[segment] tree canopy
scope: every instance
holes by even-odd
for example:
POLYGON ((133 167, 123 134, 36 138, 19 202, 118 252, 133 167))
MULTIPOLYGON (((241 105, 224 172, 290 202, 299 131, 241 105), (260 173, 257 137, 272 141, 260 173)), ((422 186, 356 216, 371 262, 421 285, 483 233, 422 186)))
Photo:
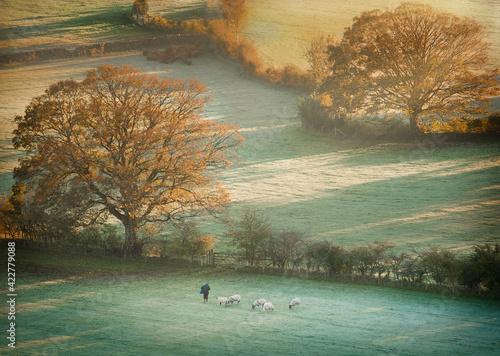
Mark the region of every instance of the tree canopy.
POLYGON ((211 121, 201 115, 204 106, 211 97, 205 95, 206 88, 196 80, 186 82, 149 75, 129 66, 102 66, 88 72, 81 82, 70 80, 58 82, 47 89, 44 95, 34 98, 25 111, 25 115, 16 117, 17 128, 14 132, 13 146, 25 149, 26 155, 15 170, 15 178, 27 187, 28 198, 34 201, 43 201, 48 211, 54 213, 71 211, 82 225, 105 220, 111 215, 123 223, 125 230, 125 242, 129 249, 137 248, 137 230, 149 222, 164 222, 206 212, 214 212, 229 203, 229 191, 220 183, 220 170, 230 167, 236 157, 235 149, 243 140, 235 127, 211 121))
POLYGON ((245 5, 245 0, 222 0, 221 7, 222 13, 224 18, 227 22, 228 28, 237 36, 242 30, 245 26, 247 22, 248 16, 248 12, 245 5))
POLYGON ((405 113, 410 119, 410 126, 413 132, 420 132, 420 121, 423 116, 433 116, 445 119, 474 115, 488 114, 489 99, 493 96, 498 96, 500 92, 496 78, 500 71, 488 64, 488 45, 485 41, 485 29, 473 20, 438 11, 425 4, 405 3, 391 11, 382 12, 378 10, 362 13, 345 32, 341 41, 329 47, 330 60, 332 71, 318 91, 331 97, 331 111, 334 116, 344 118, 350 115, 401 112, 405 113))

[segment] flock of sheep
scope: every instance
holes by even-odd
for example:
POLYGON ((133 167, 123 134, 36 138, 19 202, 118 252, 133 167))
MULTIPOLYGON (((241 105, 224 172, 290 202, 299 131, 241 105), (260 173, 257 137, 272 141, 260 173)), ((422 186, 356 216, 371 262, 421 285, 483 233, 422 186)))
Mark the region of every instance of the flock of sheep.
MULTIPOLYGON (((262 306, 262 311, 274 311, 274 305, 270 302, 266 301, 263 297, 254 301, 252 305, 252 309, 262 306)), ((241 303, 241 296, 237 294, 228 297, 216 297, 220 305, 226 306, 229 304, 234 304, 234 302, 241 303)), ((300 298, 295 298, 290 301, 289 308, 291 309, 300 306, 301 302, 300 298)))

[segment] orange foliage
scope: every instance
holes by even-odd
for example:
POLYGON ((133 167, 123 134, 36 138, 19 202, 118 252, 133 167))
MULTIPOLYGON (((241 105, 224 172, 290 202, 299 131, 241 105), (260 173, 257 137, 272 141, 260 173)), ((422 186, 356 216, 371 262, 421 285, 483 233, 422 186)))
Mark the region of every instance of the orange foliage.
POLYGON ((370 114, 393 111, 405 112, 409 116, 411 129, 415 132, 421 130, 419 121, 423 116, 436 114, 450 121, 464 116, 487 114, 489 98, 499 95, 500 91, 496 77, 500 71, 489 66, 487 49, 488 44, 484 42, 485 34, 484 29, 476 22, 468 18, 459 18, 453 15, 437 11, 428 5, 409 3, 405 3, 394 10, 385 12, 377 11, 367 12, 355 19, 353 25, 347 29, 341 42, 330 47, 330 56, 332 73, 326 80, 325 89, 334 100, 332 111, 354 114, 366 113, 370 114))
POLYGON ((185 82, 145 74, 129 66, 102 66, 88 72, 83 81, 62 81, 53 85, 41 96, 33 99, 26 109, 25 115, 14 118, 18 126, 15 132, 14 143, 16 148, 24 148, 27 154, 15 172, 15 178, 28 185, 35 199, 44 200, 47 204, 86 213, 86 217, 94 219, 105 214, 111 214, 125 225, 127 245, 137 244, 137 229, 150 222, 167 221, 179 216, 195 215, 203 211, 213 211, 223 208, 229 201, 228 190, 219 182, 220 170, 231 166, 236 148, 243 140, 234 127, 213 122, 201 116, 204 105, 211 98, 205 95, 206 87, 194 79, 185 82))

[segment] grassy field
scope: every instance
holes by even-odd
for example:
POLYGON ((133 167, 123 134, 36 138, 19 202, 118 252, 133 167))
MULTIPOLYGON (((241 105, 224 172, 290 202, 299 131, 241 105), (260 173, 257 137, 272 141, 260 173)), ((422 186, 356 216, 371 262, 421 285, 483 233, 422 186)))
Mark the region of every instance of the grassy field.
MULTIPOLYGON (((451 145, 438 135, 427 140, 407 143, 377 143, 355 139, 327 138, 302 132, 297 112, 298 93, 243 78, 237 65, 209 53, 195 59, 192 66, 177 63, 169 65, 148 61, 137 51, 96 57, 44 62, 0 68, 0 191, 7 194, 13 181, 12 172, 20 153, 12 148, 13 117, 22 113, 33 97, 41 94, 51 84, 63 79, 81 79, 86 70, 105 64, 119 65, 128 64, 161 76, 185 79, 196 77, 207 86, 213 100, 205 111, 210 119, 227 121, 240 126, 240 132, 246 139, 240 164, 225 174, 225 182, 230 189, 233 203, 227 214, 237 219, 242 209, 255 208, 265 212, 275 227, 300 230, 314 239, 324 239, 348 246, 389 239, 401 249, 424 246, 430 243, 468 251, 473 244, 498 242, 500 235, 498 212, 500 201, 500 143, 451 145)), ((78 45, 82 41, 92 42, 136 36, 151 35, 126 22, 124 17, 130 6, 130 1, 116 0, 103 4, 94 0, 82 3, 76 12, 73 4, 49 1, 44 7, 36 1, 12 2, 6 0, 3 14, 3 48, 8 51, 48 45, 78 45), (25 12, 28 7, 32 8, 32 14, 25 12)), ((306 2, 295 0, 284 5, 281 17, 275 16, 279 6, 264 7, 258 0, 250 0, 248 36, 255 40, 261 36, 257 46, 268 46, 268 40, 281 38, 285 32, 290 36, 289 40, 298 45, 317 26, 329 23, 328 16, 337 16, 337 26, 362 9, 357 7, 328 11, 329 15, 305 10, 306 2), (290 27, 301 13, 301 26, 312 27, 310 32, 290 27), (272 29, 275 25, 281 35, 272 36, 273 31, 251 33, 253 29, 272 29), (273 25, 265 22, 266 17, 274 19, 273 25)), ((181 3, 169 2, 169 7, 157 1, 149 1, 151 12, 181 18, 202 12, 213 13, 216 5, 193 0, 181 3)), ((226 228, 215 220, 202 221, 204 231, 221 237, 226 228)), ((490 3, 475 4, 476 8, 463 0, 453 5, 460 16, 466 7, 473 13, 490 3)), ((282 49, 281 58, 293 47, 272 40, 269 46, 282 49)), ((364 2, 358 6, 375 7, 376 3, 364 2)), ((226 242, 221 238, 219 248, 226 242)), ((443 9, 452 3, 444 2, 443 9)))
MULTIPOLYGON (((231 192, 233 204, 228 213, 236 219, 243 208, 256 208, 266 213, 275 227, 301 230, 312 238, 325 239, 347 246, 388 239, 405 249, 423 246, 430 243, 468 250, 472 244, 497 242, 500 235, 498 212, 500 201, 500 143, 449 145, 438 136, 426 142, 390 143, 363 142, 359 140, 326 138, 301 131, 297 112, 298 94, 242 77, 237 65, 208 54, 196 59, 191 66, 179 63, 169 65, 148 61, 138 52, 127 52, 97 57, 46 62, 0 69, 0 77, 4 84, 0 94, 0 117, 13 117, 20 114, 33 97, 42 93, 51 83, 68 78, 80 79, 86 70, 104 64, 129 64, 156 75, 185 79, 195 77, 205 84, 213 100, 207 107, 205 113, 209 118, 231 122, 240 126, 240 132, 246 139, 240 164, 225 173, 225 181, 231 192)), ((1 178, 4 192, 9 189, 16 154, 10 145, 10 134, 15 125, 7 120, 4 130, 1 178)), ((204 221, 204 230, 220 237, 225 231, 224 226, 212 221, 204 221)))
MULTIPOLYGON (((106 355, 192 355, 203 354, 226 355, 486 355, 493 355, 500 345, 500 305, 491 301, 467 299, 410 291, 404 291, 324 281, 314 281, 295 278, 250 275, 216 269, 189 268, 182 270, 166 265, 118 260, 91 260, 25 252, 19 246, 16 263, 20 271, 17 283, 16 326, 16 348, 13 353, 4 342, 0 347, 0 353, 19 355, 106 355), (243 296, 240 305, 219 306, 214 297, 236 294, 243 296), (256 298, 265 298, 274 304, 276 310, 268 313, 258 309, 252 310, 251 305, 256 298), (211 285, 209 302, 204 304, 198 288, 207 282, 211 285), (302 298, 302 305, 290 311, 288 304, 293 297, 302 298)), ((8 329, 6 321, 3 317, 0 325, 8 329)), ((2 307, 2 315, 7 315, 8 307, 2 307)))
POLYGON ((27 0, 20 1, 2 0, 2 12, 0 16, 0 52, 6 53, 44 48, 64 47, 71 49, 81 45, 116 40, 143 38, 148 38, 152 36, 151 31, 146 30, 132 24, 126 16, 130 14, 132 6, 132 1, 122 0, 113 0, 105 2, 93 0, 78 2, 47 1, 27 0))
MULTIPOLYGON (((222 355, 494 355, 500 344, 500 308, 497 302, 289 277, 259 276, 218 269, 201 269, 123 260, 99 260, 25 252, 19 244, 16 259, 16 351, 8 349, 5 330, 0 354, 27 355, 142 355, 198 355, 203 353, 222 355), (237 292, 243 299, 240 305, 221 307, 214 302, 217 295, 228 296, 237 292), (273 302, 277 310, 268 314, 250 307, 253 300, 263 297, 273 302), (203 304, 198 288, 208 281, 212 288, 209 304, 203 304), (288 302, 299 296, 304 305, 289 311, 288 302)), ((438 135, 424 142, 384 143, 322 137, 302 132, 297 114, 298 94, 244 78, 237 65, 209 53, 193 60, 193 66, 177 63, 168 65, 147 61, 138 50, 88 58, 51 61, 0 68, 0 192, 8 193, 18 153, 11 146, 14 115, 21 115, 29 102, 53 83, 68 78, 81 79, 85 71, 100 65, 131 65, 158 76, 185 79, 196 77, 207 86, 213 100, 206 109, 207 117, 237 124, 246 141, 240 164, 224 174, 234 202, 227 213, 236 219, 244 208, 255 208, 267 215, 275 227, 304 231, 311 239, 325 239, 348 246, 387 239, 406 250, 432 243, 468 252, 473 244, 498 242, 500 238, 499 206, 500 202, 500 143, 451 145, 438 135)), ((126 0, 70 2, 2 1, 0 50, 7 52, 55 46, 71 47, 82 44, 152 35, 125 22, 124 14, 132 3, 126 0)), ((291 32, 293 7, 269 7, 272 14, 281 9, 287 26, 277 16, 273 23, 255 21, 257 0, 248 0, 252 15, 247 34, 255 39, 264 26, 267 37, 257 44, 260 49, 271 48, 270 42, 288 32, 292 35, 309 33, 298 27, 291 32)), ((205 8, 196 0, 181 3, 169 1, 171 18, 184 18, 212 9, 212 1, 205 8)), ((283 52, 262 52, 279 65, 282 58, 296 56, 303 40, 292 40, 293 47, 277 41, 283 52)), ((214 220, 203 220, 202 229, 220 237, 226 228, 214 220)), ((8 331, 8 305, 2 303, 0 325, 8 331)), ((149 1, 152 13, 164 13, 161 1, 149 1)), ((308 24, 318 22, 318 14, 302 13, 308 24)), ((298 10, 310 3, 293 1, 298 10)), ((7 273, 2 273, 1 284, 7 287, 7 273)), ((3 242, 0 254, 7 257, 3 242)), ((225 248, 223 238, 216 248, 225 248)))

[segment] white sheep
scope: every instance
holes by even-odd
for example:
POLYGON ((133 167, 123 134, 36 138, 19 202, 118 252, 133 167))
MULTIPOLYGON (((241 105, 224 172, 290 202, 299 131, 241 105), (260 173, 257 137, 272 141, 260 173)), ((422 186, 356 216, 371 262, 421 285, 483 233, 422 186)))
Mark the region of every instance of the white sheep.
POLYGON ((289 307, 291 310, 293 306, 297 307, 301 302, 300 298, 295 298, 293 299, 292 299, 289 305, 289 307))
POLYGON ((266 303, 266 299, 262 298, 255 300, 252 306, 252 310, 253 309, 256 307, 258 307, 264 305, 266 303))
POLYGON ((263 311, 273 311, 274 309, 274 307, 272 303, 270 302, 266 302, 263 306, 263 311))
POLYGON ((241 300, 241 296, 237 294, 235 294, 228 298, 228 303, 229 303, 233 304, 235 301, 239 304, 241 300))
POLYGON ((228 298, 224 297, 219 297, 221 296, 217 297, 216 298, 221 306, 223 304, 226 305, 228 304, 228 298))

